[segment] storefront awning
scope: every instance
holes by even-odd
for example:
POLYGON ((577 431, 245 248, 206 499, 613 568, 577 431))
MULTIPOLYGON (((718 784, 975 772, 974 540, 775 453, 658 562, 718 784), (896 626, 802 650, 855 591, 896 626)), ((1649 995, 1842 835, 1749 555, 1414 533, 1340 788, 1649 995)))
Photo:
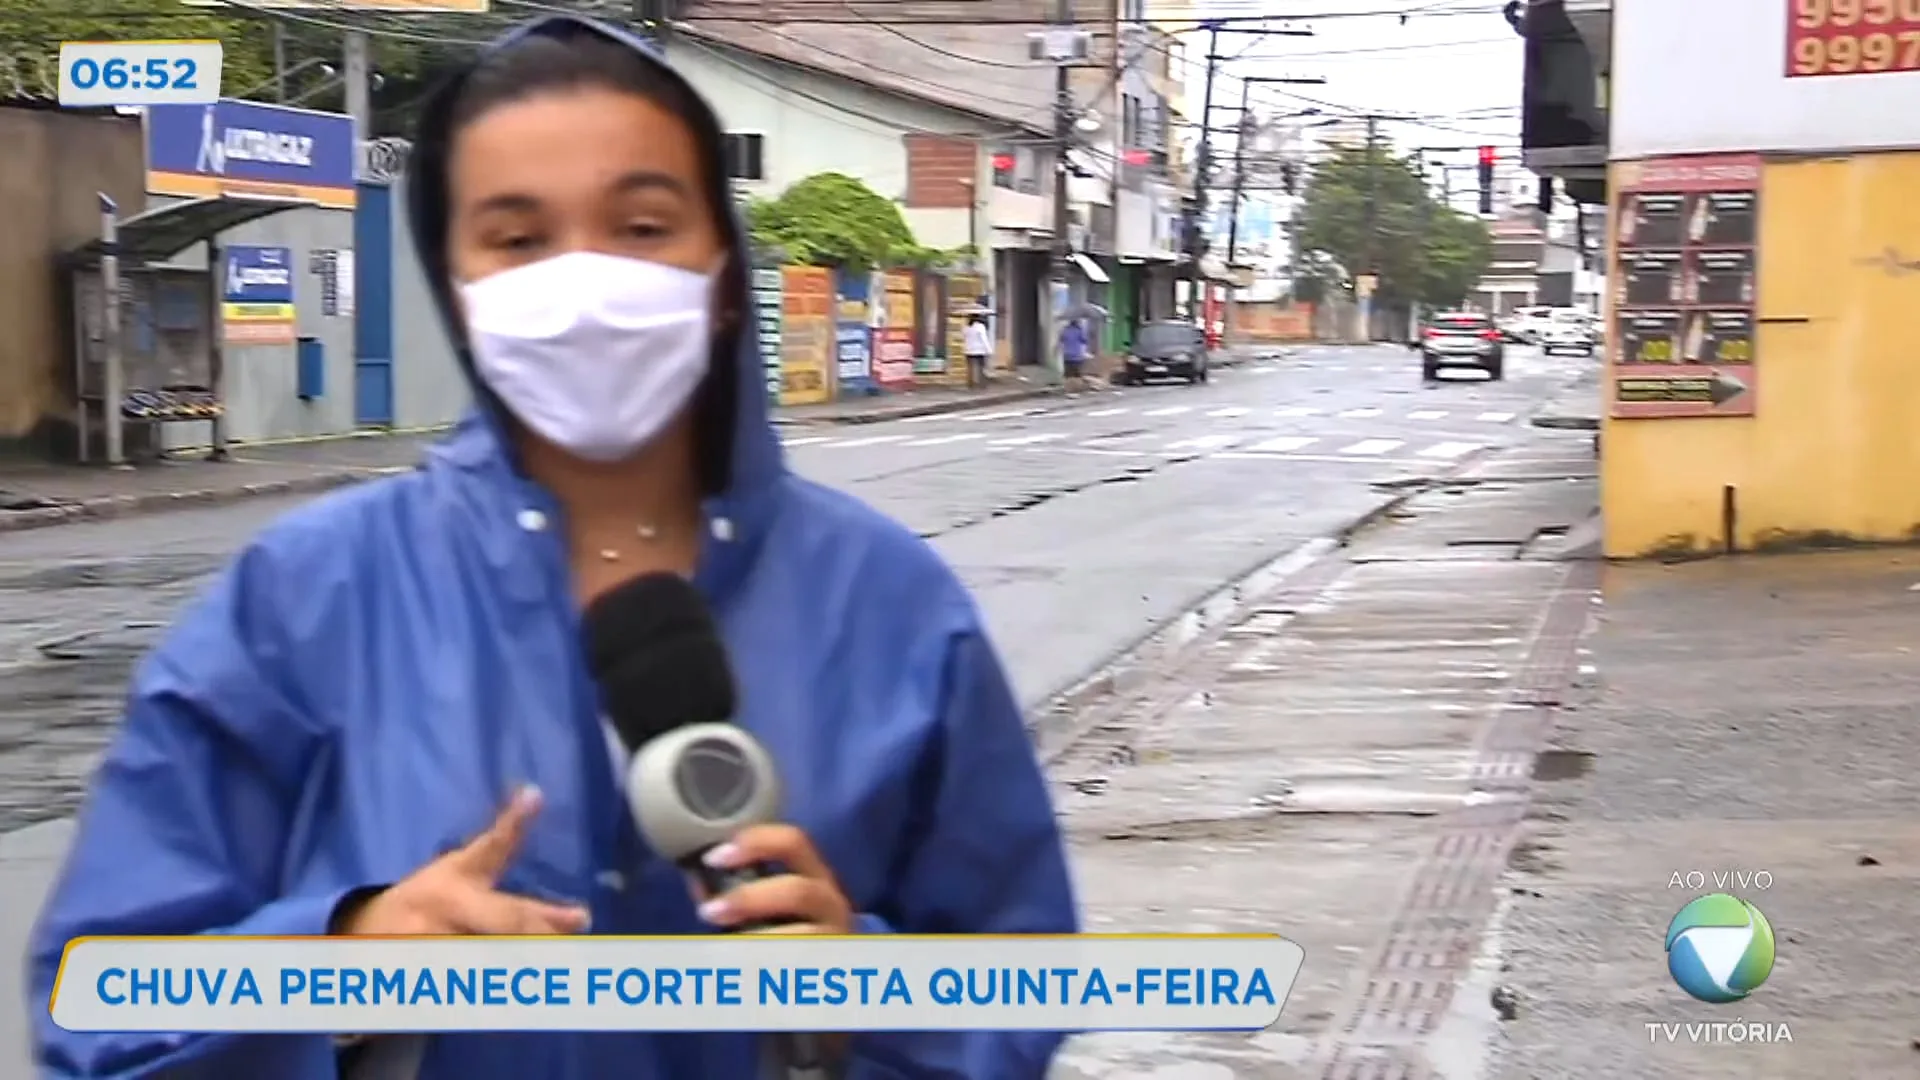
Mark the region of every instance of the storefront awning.
POLYGON ((1072 253, 1072 260, 1082 273, 1091 281, 1098 284, 1110 284, 1110 278, 1103 268, 1091 258, 1079 253, 1072 253))
MULTIPOLYGON (((137 264, 161 263, 170 260, 188 248, 234 227, 288 210, 319 206, 313 200, 265 196, 229 196, 184 200, 144 212, 118 222, 119 255, 125 261, 137 264)), ((73 252, 76 260, 85 264, 98 261, 103 243, 96 238, 73 252)))

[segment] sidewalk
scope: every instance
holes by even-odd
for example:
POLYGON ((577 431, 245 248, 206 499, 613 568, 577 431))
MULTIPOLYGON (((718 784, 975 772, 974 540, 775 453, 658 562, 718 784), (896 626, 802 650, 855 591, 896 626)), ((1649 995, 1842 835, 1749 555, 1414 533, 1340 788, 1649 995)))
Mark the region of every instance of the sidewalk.
POLYGON ((1532 419, 1532 426, 1551 429, 1596 431, 1600 429, 1603 388, 1603 371, 1601 365, 1596 364, 1593 369, 1565 388, 1538 411, 1532 419))
MULTIPOLYGON (((300 442, 232 447, 229 461, 217 462, 186 456, 125 470, 0 459, 0 533, 67 523, 224 504, 255 497, 318 492, 412 468, 440 433, 399 435, 373 434, 300 442)), ((1060 389, 1005 375, 984 390, 936 388, 807 406, 776 409, 776 424, 856 424, 983 408, 1059 393, 1060 389)))

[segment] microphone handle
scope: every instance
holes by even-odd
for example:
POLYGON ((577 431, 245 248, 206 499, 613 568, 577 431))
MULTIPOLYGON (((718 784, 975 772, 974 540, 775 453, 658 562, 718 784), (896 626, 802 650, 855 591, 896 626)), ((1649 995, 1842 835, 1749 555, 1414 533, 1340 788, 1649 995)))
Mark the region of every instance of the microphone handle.
MULTIPOLYGON (((782 1060, 789 1080, 827 1080, 826 1065, 817 1035, 810 1032, 787 1032, 778 1036, 782 1060)), ((739 886, 777 875, 780 871, 775 867, 760 865, 723 869, 709 867, 696 856, 685 861, 682 866, 697 879, 705 896, 717 897, 739 886)), ((749 931, 783 924, 792 920, 764 920, 735 927, 735 932, 749 931)))

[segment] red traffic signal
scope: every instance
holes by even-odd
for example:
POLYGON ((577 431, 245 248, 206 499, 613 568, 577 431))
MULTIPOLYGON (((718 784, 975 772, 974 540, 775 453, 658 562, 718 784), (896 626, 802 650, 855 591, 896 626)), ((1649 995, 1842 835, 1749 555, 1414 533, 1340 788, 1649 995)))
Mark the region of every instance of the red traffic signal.
POLYGON ((1483 165, 1491 165, 1495 163, 1497 156, 1495 147, 1491 146, 1481 146, 1479 149, 1479 162, 1483 165))

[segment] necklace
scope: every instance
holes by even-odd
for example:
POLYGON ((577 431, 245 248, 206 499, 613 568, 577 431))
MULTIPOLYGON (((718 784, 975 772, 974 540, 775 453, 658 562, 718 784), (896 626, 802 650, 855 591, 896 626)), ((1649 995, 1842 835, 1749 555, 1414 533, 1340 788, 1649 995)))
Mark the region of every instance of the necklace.
MULTIPOLYGON (((655 542, 659 537, 659 530, 656 526, 646 523, 641 523, 635 528, 635 533, 639 540, 649 544, 655 542)), ((611 548, 603 548, 600 552, 601 559, 607 562, 616 562, 621 559, 622 553, 619 549, 611 548)))

